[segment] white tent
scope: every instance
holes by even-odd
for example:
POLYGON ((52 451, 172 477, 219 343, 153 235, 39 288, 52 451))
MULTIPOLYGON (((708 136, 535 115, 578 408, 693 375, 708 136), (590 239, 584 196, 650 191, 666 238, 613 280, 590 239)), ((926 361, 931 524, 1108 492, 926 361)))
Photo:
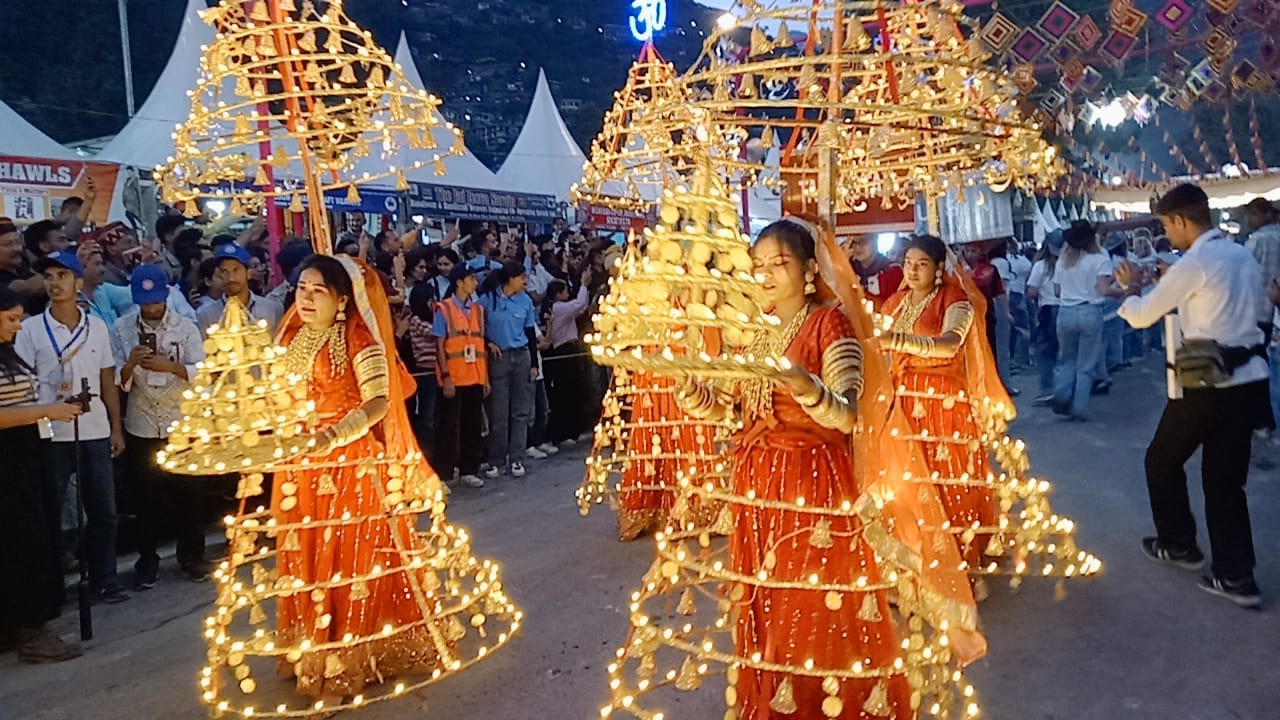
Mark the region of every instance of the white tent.
POLYGON ((1065 230, 1054 211, 1052 201, 1047 199, 1042 212, 1048 232, 1052 232, 1058 230, 1065 230))
POLYGON ((572 186, 582 178, 585 156, 570 134, 557 109, 544 72, 540 70, 537 86, 526 120, 512 149, 496 175, 505 189, 523 192, 553 195, 560 199, 566 199, 572 186))
MULTIPOLYGON (((433 165, 429 162, 437 151, 416 149, 404 152, 400 165, 407 165, 420 160, 428 164, 406 174, 408 180, 417 182, 478 189, 501 189, 497 176, 468 150, 463 154, 445 159, 446 176, 435 176, 433 165)), ((404 32, 400 36, 394 59, 403 71, 406 82, 415 89, 426 90, 410 50, 404 32)), ((362 172, 376 173, 384 172, 388 160, 372 156, 357 162, 354 174, 358 177, 362 172)), ((444 127, 438 127, 434 132, 435 139, 440 150, 446 150, 454 144, 454 137, 451 131, 444 127)), ((394 184, 394 178, 375 180, 373 184, 394 184)))
POLYGON ((213 43, 214 29, 200 19, 198 12, 208 6, 203 0, 188 0, 186 14, 175 46, 165 67, 147 99, 128 123, 102 150, 96 159, 149 170, 166 160, 175 151, 172 136, 177 125, 186 120, 191 111, 191 102, 187 93, 196 87, 200 74, 200 62, 202 46, 213 43))
POLYGON ((32 157, 54 159, 71 159, 76 157, 74 153, 53 140, 29 122, 5 103, 0 100, 0 153, 32 157))

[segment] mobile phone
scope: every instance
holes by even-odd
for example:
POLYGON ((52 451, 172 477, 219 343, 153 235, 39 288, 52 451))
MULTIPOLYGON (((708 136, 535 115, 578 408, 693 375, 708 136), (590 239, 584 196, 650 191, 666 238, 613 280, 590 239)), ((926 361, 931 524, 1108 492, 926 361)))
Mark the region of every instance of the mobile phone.
POLYGON ((155 333, 151 332, 142 332, 139 337, 139 344, 142 346, 147 348, 153 352, 157 352, 157 337, 155 333))

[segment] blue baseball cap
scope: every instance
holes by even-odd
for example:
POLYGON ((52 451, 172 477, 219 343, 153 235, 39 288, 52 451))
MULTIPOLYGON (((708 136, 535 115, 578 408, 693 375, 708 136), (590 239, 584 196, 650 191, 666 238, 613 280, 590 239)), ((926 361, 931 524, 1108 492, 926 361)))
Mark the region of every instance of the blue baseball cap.
POLYGON ((247 268, 251 263, 249 252, 245 247, 235 242, 221 244, 215 251, 214 255, 218 260, 227 259, 233 259, 238 261, 247 268))
POLYGON ((169 294, 166 275, 160 265, 147 263, 139 265, 134 268, 130 280, 130 284, 133 302, 138 305, 151 304, 165 302, 169 294))
POLYGON ((83 277, 84 267, 74 251, 70 250, 61 250, 36 260, 33 264, 33 269, 38 273, 42 274, 51 267, 60 267, 72 271, 78 279, 83 277))

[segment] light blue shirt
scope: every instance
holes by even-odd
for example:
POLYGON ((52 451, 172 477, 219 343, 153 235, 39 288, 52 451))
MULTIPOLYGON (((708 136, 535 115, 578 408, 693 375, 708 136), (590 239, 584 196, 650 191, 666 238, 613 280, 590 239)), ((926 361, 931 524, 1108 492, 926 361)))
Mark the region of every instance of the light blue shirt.
POLYGON ((531 298, 526 292, 521 291, 509 296, 500 289, 495 292, 483 295, 479 300, 486 309, 486 338, 501 349, 526 348, 530 344, 525 330, 535 328, 536 312, 531 298))
POLYGON ((477 256, 465 262, 465 266, 470 269, 476 270, 477 281, 482 284, 490 271, 499 269, 503 266, 500 261, 481 255, 477 256))
POLYGON ((89 301, 89 310, 90 314, 102 320, 108 328, 114 329, 119 318, 134 308, 131 289, 127 286, 116 285, 109 283, 102 283, 95 290, 89 301))

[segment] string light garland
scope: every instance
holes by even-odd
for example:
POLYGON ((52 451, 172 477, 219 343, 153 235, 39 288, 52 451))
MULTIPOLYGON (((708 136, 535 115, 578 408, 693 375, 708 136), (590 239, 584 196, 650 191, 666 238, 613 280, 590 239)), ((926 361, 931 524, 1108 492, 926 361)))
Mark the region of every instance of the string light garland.
POLYGON ((737 686, 745 672, 763 671, 783 676, 767 705, 777 714, 804 717, 892 716, 891 687, 906 683, 906 703, 921 717, 960 719, 981 716, 975 690, 965 679, 954 655, 947 622, 926 622, 927 597, 911 564, 898 561, 911 553, 895 547, 892 530, 878 522, 892 495, 883 491, 863 493, 857 502, 825 507, 821 502, 767 503, 754 496, 730 493, 711 482, 681 484, 682 492, 705 503, 718 502, 726 533, 752 508, 786 509, 798 530, 784 536, 771 538, 753 574, 735 571, 726 541, 713 537, 716 528, 673 522, 655 537, 657 555, 640 588, 630 596, 630 635, 608 667, 610 699, 599 711, 602 719, 618 715, 654 720, 668 717, 650 706, 671 697, 669 691, 697 691, 709 677, 725 675, 725 719, 736 720, 742 711, 737 686), (736 614, 763 589, 806 590, 818 594, 828 612, 857 607, 858 623, 848 629, 870 645, 897 646, 891 657, 865 658, 838 667, 814 657, 790 658, 783 654, 739 653, 734 642, 736 614), (846 545, 855 555, 867 546, 875 547, 869 564, 865 558, 850 577, 827 572, 799 573, 783 558, 782 545, 823 549, 846 545), (818 707, 801 706, 795 695, 794 682, 802 678, 820 679, 823 696, 818 707), (885 621, 897 631, 869 640, 867 634, 886 631, 885 621))
MULTIPOLYGON (((944 487, 990 490, 997 505, 994 525, 976 521, 966 526, 947 526, 936 528, 957 538, 964 556, 976 558, 974 562, 965 561, 966 569, 972 575, 1008 575, 1015 588, 1027 577, 1083 578, 1098 574, 1104 568, 1101 559, 1079 548, 1075 540, 1076 525, 1070 518, 1054 511, 1048 498, 1053 488, 1048 481, 1030 475, 1030 462, 1025 442, 1008 435, 1009 424, 1016 418, 1016 405, 960 392, 948 393, 929 386, 922 391, 909 389, 904 385, 897 388, 895 396, 913 418, 922 419, 932 411, 971 413, 979 432, 971 437, 957 431, 951 435, 934 435, 924 430, 902 434, 895 428, 889 432, 894 441, 909 443, 922 467, 936 465, 955 458, 969 458, 969 464, 956 476, 946 476, 935 470, 931 475, 912 478, 908 481, 944 487), (979 453, 994 460, 994 468, 973 461, 979 453)), ((877 314, 869 302, 866 310, 875 316, 881 335, 899 326, 894 315, 877 314)))
POLYGON ((201 76, 192 94, 192 114, 174 131, 175 154, 154 170, 163 200, 198 215, 197 198, 218 198, 228 202, 231 214, 253 214, 270 198, 288 198, 291 212, 308 212, 317 252, 330 253, 327 213, 323 196, 329 190, 345 191, 348 202, 359 202, 357 184, 394 176, 397 189, 408 189, 407 172, 430 165, 443 176, 445 158, 465 152, 461 131, 438 114, 440 99, 412 87, 392 58, 344 14, 341 0, 251 0, 247 2, 225 0, 200 14, 218 33, 201 57, 201 76), (439 147, 433 130, 446 127, 454 134, 451 147, 439 147), (377 158, 371 169, 354 174, 360 158, 377 158), (425 151, 415 159, 408 159, 411 148, 425 151))
MULTIPOLYGON (((208 357, 201 365, 158 462, 173 472, 202 475, 240 471, 238 512, 224 519, 231 553, 214 571, 218 598, 205 624, 208 660, 199 677, 201 697, 212 717, 312 717, 403 696, 475 664, 508 642, 523 626, 523 613, 506 594, 498 564, 473 556, 468 533, 447 521, 444 486, 417 450, 391 457, 363 434, 342 438, 341 448, 322 452, 314 438, 322 425, 340 429, 319 418, 307 379, 320 346, 295 341, 288 351, 274 346, 264 323, 251 323, 242 304, 233 299, 205 342, 208 357), (282 672, 295 676, 304 700, 288 686, 259 682, 282 672), (267 472, 275 475, 271 505, 256 505, 267 472), (326 557, 346 572, 317 570, 326 557), (431 518, 426 530, 418 530, 418 516, 431 518), (273 612, 279 618, 274 629, 264 625, 273 612), (328 513, 328 506, 354 509, 328 513)), ((214 43, 205 49, 190 116, 175 132, 176 155, 155 170, 163 197, 191 212, 197 197, 230 199, 232 213, 257 211, 270 198, 289 197, 292 212, 308 211, 315 251, 332 253, 324 192, 344 188, 350 201, 358 201, 357 183, 395 175, 398 188, 408 188, 404 172, 432 163, 442 175, 444 157, 462 152, 461 133, 437 115, 438 99, 410 87, 391 58, 343 14, 341 1, 227 0, 201 14, 217 30, 214 43), (434 131, 443 126, 453 133, 452 147, 438 147, 434 131), (414 147, 431 152, 401 166, 395 160, 414 147), (371 171, 354 174, 360 158, 376 158, 371 171)), ((335 351, 346 364, 344 334, 328 339, 331 364, 335 351)))

